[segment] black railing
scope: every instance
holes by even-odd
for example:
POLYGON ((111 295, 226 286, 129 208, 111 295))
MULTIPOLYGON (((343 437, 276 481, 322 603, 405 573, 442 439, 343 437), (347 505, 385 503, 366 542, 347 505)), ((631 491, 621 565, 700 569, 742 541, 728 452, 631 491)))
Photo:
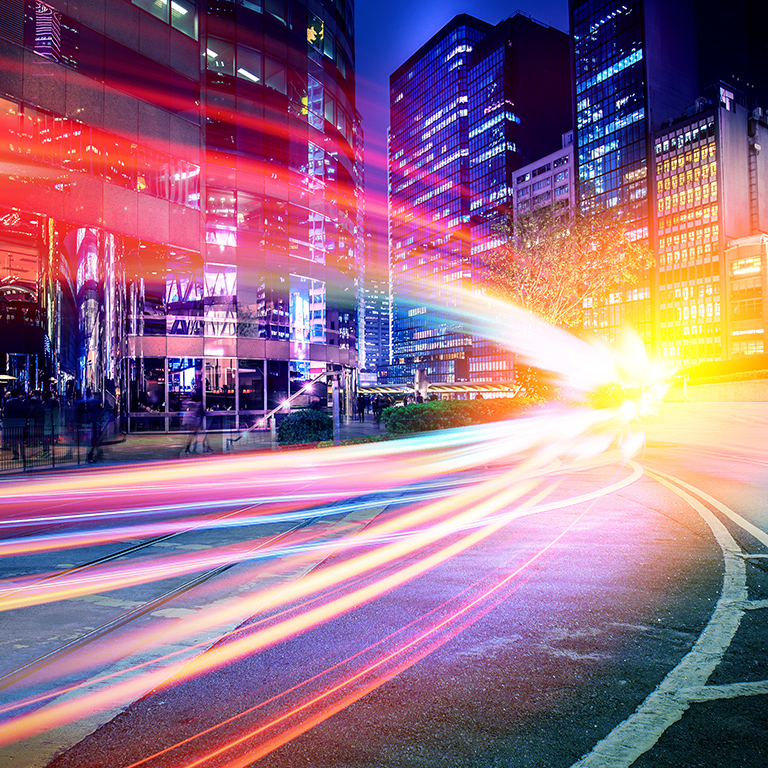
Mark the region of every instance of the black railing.
POLYGON ((76 425, 57 429, 29 426, 3 426, 1 434, 0 473, 29 471, 84 464, 93 460, 95 448, 94 433, 91 425, 76 425))

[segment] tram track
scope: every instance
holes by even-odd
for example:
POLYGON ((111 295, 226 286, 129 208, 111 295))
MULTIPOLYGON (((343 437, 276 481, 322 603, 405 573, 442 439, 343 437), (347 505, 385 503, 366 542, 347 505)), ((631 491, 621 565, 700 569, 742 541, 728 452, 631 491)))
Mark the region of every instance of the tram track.
MULTIPOLYGON (((64 644, 28 662, 0 675, 0 691, 8 689, 32 675, 56 664, 74 652, 83 650, 112 632, 152 612, 225 572, 262 551, 272 551, 301 529, 309 526, 330 515, 337 516, 376 507, 382 511, 403 502, 409 504, 431 501, 451 495, 458 489, 474 485, 476 481, 468 477, 454 477, 418 483, 416 487, 422 492, 406 494, 405 488, 392 489, 355 502, 347 501, 332 505, 321 514, 308 515, 284 531, 267 539, 228 562, 206 570, 153 598, 122 613, 64 644)), ((166 535, 152 538, 110 554, 52 574, 47 574, 33 583, 48 582, 90 570, 185 534, 205 529, 205 527, 235 515, 247 513, 252 508, 244 507, 227 513, 205 523, 166 535)), ((556 466, 533 474, 558 474, 566 469, 556 466)), ((330 555, 326 555, 313 567, 317 567, 330 555)), ((369 521, 362 526, 361 531, 369 525, 369 521)))
MULTIPOLYGON (((0 691, 10 688, 15 684, 99 640, 108 634, 154 611, 182 595, 191 591, 242 562, 245 555, 252 555, 261 550, 268 550, 277 546, 298 531, 320 521, 328 514, 305 517, 287 529, 239 555, 230 562, 209 569, 146 602, 127 611, 63 645, 12 670, 0 675, 0 691)), ((244 507, 219 516, 200 525, 148 540, 76 566, 43 576, 31 583, 50 581, 86 571, 115 561, 147 548, 202 529, 235 515, 247 513, 252 507, 244 507)), ((402 488, 386 494, 387 500, 376 498, 360 503, 342 503, 331 510, 332 515, 337 516, 369 507, 396 503, 395 493, 400 497, 403 493, 402 488)), ((468 485, 468 481, 442 483, 440 495, 450 494, 456 485, 468 485)), ((434 499, 437 493, 433 490, 409 497, 409 502, 434 499)), ((8 593, 0 598, 0 602, 14 594, 8 593)))

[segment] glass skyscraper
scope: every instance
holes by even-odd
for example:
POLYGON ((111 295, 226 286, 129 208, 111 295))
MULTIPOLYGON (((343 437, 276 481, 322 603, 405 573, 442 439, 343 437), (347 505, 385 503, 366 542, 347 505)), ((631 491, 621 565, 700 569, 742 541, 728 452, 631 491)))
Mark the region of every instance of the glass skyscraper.
POLYGON ((467 235, 470 215, 467 74, 470 53, 477 42, 491 29, 490 25, 463 14, 448 24, 392 74, 390 81, 390 136, 389 151, 390 247, 393 306, 392 356, 388 384, 412 384, 415 370, 423 367, 431 379, 450 382, 467 379, 471 335, 446 304, 451 303, 444 286, 471 285, 470 249, 467 235))
POLYGON ((519 13, 494 27, 467 15, 455 17, 391 76, 390 183, 390 240, 393 305, 393 354, 387 383, 409 384, 420 367, 432 381, 509 380, 513 377, 511 354, 476 336, 460 316, 461 292, 445 288, 477 289, 482 286, 484 254, 498 243, 493 223, 510 207, 515 168, 558 148, 571 123, 568 37, 519 13))
POLYGON ((180 428, 185 401, 196 396, 223 426, 245 426, 328 366, 357 366, 357 279, 360 266, 361 136, 355 105, 353 7, 349 0, 304 3, 297 0, 132 0, 102 0, 71 6, 68 15, 40 1, 9 0, 0 11, 0 40, 5 61, 0 86, 4 162, 0 190, 2 370, 27 388, 55 387, 62 396, 116 401, 130 429, 161 430, 180 428))

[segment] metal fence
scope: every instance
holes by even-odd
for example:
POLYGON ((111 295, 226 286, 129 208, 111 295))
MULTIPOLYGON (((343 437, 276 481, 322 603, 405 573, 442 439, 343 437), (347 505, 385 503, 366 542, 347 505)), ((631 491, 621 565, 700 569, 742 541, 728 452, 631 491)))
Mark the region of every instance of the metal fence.
POLYGON ((84 464, 93 460, 98 449, 91 425, 71 425, 58 430, 46 429, 33 426, 12 427, 4 426, 0 435, 0 473, 21 472, 84 464))

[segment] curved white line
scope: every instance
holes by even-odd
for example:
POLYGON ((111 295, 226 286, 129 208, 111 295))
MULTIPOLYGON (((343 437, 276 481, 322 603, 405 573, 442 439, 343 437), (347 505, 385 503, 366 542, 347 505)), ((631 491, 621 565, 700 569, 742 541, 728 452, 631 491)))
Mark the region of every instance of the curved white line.
MULTIPOLYGON (((691 505, 701 516, 710 528, 723 553, 725 569, 721 594, 709 622, 691 650, 634 712, 631 716, 617 726, 586 755, 573 764, 572 768, 627 768, 640 756, 652 748, 667 728, 679 720, 692 702, 701 698, 697 695, 721 660, 738 628, 745 611, 748 598, 745 563, 739 546, 718 518, 694 497, 665 479, 670 476, 646 470, 646 474, 667 487, 691 505)), ((686 484, 686 487, 706 497, 702 492, 686 484)))

